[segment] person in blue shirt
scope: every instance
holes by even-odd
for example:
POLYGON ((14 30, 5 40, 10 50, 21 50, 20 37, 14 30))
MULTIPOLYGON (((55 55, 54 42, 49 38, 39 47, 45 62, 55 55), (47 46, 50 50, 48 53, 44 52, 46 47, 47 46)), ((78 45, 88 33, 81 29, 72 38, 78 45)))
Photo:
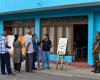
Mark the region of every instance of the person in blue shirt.
POLYGON ((32 68, 34 70, 38 69, 35 67, 35 62, 36 62, 39 49, 37 36, 38 35, 34 34, 32 36, 32 41, 34 49, 33 57, 33 61, 32 68))

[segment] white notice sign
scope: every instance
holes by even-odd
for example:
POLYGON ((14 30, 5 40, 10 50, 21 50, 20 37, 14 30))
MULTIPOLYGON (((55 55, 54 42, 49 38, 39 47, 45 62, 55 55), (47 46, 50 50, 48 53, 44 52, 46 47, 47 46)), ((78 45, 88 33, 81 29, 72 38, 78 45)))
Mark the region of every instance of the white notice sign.
POLYGON ((59 38, 59 40, 57 52, 58 55, 65 55, 66 51, 67 44, 68 40, 68 38, 59 38))
POLYGON ((13 51, 13 47, 14 35, 8 35, 7 38, 8 45, 12 48, 8 50, 10 51, 8 52, 12 53, 13 51))

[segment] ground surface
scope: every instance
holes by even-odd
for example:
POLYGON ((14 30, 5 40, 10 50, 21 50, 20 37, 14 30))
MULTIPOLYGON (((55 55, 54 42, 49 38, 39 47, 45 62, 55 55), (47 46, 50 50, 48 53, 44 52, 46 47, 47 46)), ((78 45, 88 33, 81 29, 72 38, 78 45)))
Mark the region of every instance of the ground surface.
POLYGON ((58 70, 60 69, 56 70, 55 67, 57 66, 53 64, 52 63, 51 68, 50 70, 43 70, 35 71, 32 73, 28 73, 24 71, 24 64, 22 65, 22 69, 21 73, 16 73, 16 75, 14 76, 0 75, 0 80, 100 80, 100 74, 95 74, 91 72, 92 68, 80 68, 73 66, 64 65, 64 70, 62 71, 58 70))
POLYGON ((52 74, 42 73, 27 73, 23 72, 19 74, 18 72, 16 76, 0 76, 0 80, 96 80, 94 79, 89 78, 79 77, 65 76, 56 75, 52 74))

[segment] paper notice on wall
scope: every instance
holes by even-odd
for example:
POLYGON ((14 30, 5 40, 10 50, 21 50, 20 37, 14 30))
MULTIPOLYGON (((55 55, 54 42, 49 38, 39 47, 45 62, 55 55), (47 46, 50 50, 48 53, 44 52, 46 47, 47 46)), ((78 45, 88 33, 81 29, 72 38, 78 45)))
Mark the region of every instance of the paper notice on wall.
POLYGON ((26 50, 24 44, 24 36, 19 36, 19 40, 22 44, 23 48, 22 49, 22 54, 25 54, 26 52, 26 50))
MULTIPOLYGON (((13 53, 13 48, 14 50, 13 45, 14 39, 14 35, 8 35, 7 38, 8 44, 11 48, 12 49, 9 49, 9 51, 12 55, 13 53)), ((22 43, 23 49, 22 47, 22 52, 23 54, 26 53, 25 47, 23 46, 24 42, 24 36, 19 36, 19 39, 18 40, 22 43)))
POLYGON ((58 55, 65 55, 66 54, 66 50, 68 41, 68 38, 59 38, 59 40, 57 52, 58 55))
POLYGON ((13 47, 14 35, 8 35, 7 38, 8 46, 12 47, 11 48, 10 50, 9 48, 9 51, 12 55, 13 51, 13 47))

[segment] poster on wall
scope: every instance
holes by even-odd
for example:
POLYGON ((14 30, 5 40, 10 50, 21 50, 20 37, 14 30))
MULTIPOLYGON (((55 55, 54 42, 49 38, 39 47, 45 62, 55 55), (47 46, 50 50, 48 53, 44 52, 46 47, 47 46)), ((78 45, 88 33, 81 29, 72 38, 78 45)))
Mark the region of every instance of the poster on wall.
POLYGON ((22 54, 24 55, 26 52, 24 45, 24 36, 19 36, 19 40, 22 44, 23 48, 22 49, 22 54))
POLYGON ((68 38, 59 38, 59 40, 57 52, 58 55, 65 55, 66 54, 66 50, 68 41, 68 38))
MULTIPOLYGON (((14 35, 8 35, 7 37, 8 45, 12 48, 10 49, 9 50, 10 54, 13 54, 13 47, 14 35)), ((24 36, 19 36, 19 40, 22 44, 23 48, 22 47, 22 52, 23 54, 26 53, 25 48, 23 45, 24 43, 24 36)))
POLYGON ((7 38, 8 46, 12 47, 11 48, 10 50, 9 48, 9 53, 12 54, 13 54, 13 47, 14 35, 8 35, 7 38))

